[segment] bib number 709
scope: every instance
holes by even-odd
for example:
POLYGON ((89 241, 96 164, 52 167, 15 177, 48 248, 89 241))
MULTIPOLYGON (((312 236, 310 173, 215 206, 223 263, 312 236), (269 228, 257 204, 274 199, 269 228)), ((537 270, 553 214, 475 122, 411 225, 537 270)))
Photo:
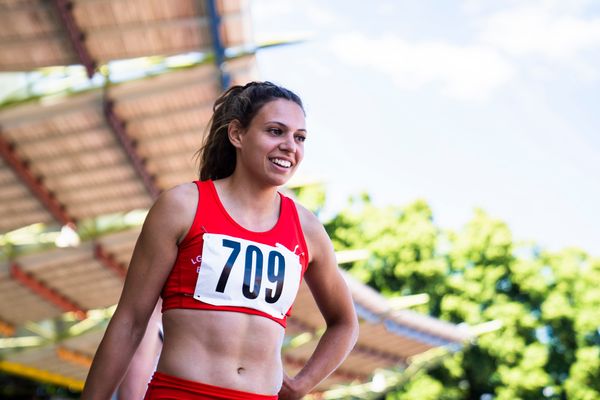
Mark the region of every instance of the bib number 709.
MULTIPOLYGON (((245 250, 245 256, 242 294, 248 299, 256 299, 260 292, 262 284, 264 261, 264 255, 262 251, 259 247, 249 244, 245 250)), ((267 279, 272 283, 276 284, 275 289, 267 288, 265 292, 265 301, 270 304, 277 302, 282 293, 285 274, 285 258, 281 253, 276 250, 269 250, 267 257, 267 279)), ((236 241, 228 239, 222 239, 222 246, 232 250, 224 266, 215 289, 217 292, 224 293, 230 274, 241 251, 241 244, 236 241)))

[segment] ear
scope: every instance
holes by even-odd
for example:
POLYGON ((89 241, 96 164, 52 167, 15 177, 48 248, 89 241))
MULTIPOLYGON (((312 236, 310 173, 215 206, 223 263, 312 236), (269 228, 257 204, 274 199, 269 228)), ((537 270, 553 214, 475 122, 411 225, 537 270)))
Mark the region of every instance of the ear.
POLYGON ((237 148, 241 148, 242 144, 242 138, 244 131, 239 121, 236 119, 230 122, 228 126, 228 137, 233 146, 237 148))

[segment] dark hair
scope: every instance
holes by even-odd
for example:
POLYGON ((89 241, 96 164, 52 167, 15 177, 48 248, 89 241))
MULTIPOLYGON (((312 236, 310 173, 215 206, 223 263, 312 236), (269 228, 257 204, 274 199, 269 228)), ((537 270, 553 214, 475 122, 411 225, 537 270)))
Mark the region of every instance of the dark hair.
POLYGON ((197 154, 199 158, 199 176, 201 180, 213 180, 225 178, 233 174, 236 163, 236 149, 231 143, 228 136, 228 126, 232 121, 237 120, 243 129, 248 128, 254 117, 265 104, 273 100, 282 99, 292 101, 300 106, 304 110, 301 99, 294 92, 269 82, 251 82, 243 86, 238 85, 230 88, 221 95, 215 102, 213 106, 213 114, 209 123, 209 128, 203 144, 197 154))

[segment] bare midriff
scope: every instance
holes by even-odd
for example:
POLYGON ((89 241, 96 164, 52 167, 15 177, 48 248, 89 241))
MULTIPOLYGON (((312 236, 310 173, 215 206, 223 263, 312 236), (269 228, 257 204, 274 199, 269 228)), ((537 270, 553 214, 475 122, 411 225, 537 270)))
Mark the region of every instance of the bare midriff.
POLYGON ((284 335, 284 328, 274 321, 260 316, 235 312, 206 310, 172 309, 163 313, 164 343, 157 370, 163 373, 189 380, 231 389, 260 394, 273 395, 277 394, 282 382, 282 373, 281 349, 284 335))

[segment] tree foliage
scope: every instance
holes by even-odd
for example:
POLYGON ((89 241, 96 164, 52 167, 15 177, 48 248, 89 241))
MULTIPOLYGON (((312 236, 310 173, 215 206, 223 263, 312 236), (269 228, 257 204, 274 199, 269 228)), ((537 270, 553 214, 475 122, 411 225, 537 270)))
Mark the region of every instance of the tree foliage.
POLYGON ((600 399, 600 261, 577 249, 568 249, 558 252, 542 251, 533 244, 515 244, 508 225, 477 209, 472 219, 458 232, 443 231, 434 222, 432 210, 422 199, 404 207, 374 206, 366 194, 352 199, 347 207, 327 223, 326 227, 337 250, 365 248, 370 251, 370 258, 348 265, 349 271, 387 296, 427 293, 431 300, 421 311, 451 322, 473 325, 493 320, 501 321, 501 329, 480 336, 474 344, 448 358, 439 366, 415 375, 405 384, 386 394, 388 399, 600 399))

